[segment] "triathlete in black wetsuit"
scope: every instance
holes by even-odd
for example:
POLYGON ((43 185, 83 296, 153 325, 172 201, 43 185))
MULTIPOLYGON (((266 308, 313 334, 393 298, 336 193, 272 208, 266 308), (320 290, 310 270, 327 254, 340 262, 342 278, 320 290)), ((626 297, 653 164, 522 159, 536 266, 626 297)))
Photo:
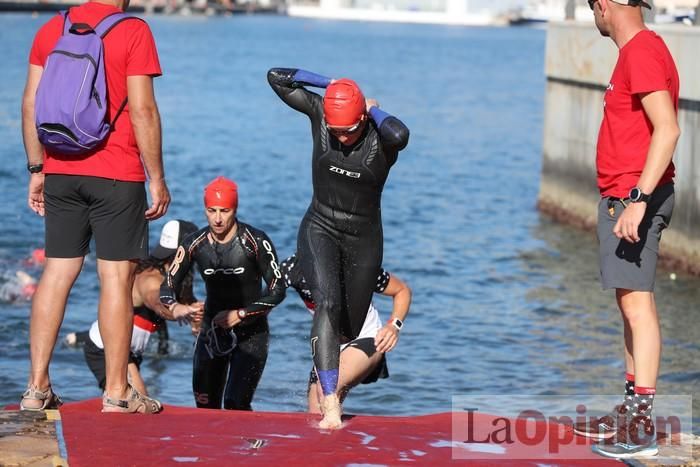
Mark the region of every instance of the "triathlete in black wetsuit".
POLYGON ((284 299, 285 289, 273 244, 264 232, 236 220, 237 190, 235 183, 219 176, 205 189, 205 203, 209 226, 187 237, 179 246, 172 266, 161 288, 161 301, 167 306, 177 306, 173 291, 195 262, 205 283, 207 294, 202 325, 195 347, 193 362, 193 389, 197 408, 221 408, 222 402, 225 409, 251 410, 251 401, 265 366, 268 350, 269 333, 267 313, 284 299), (263 294, 261 279, 265 280, 268 289, 263 294))
MULTIPOLYGON (((382 262, 383 240, 380 204, 383 187, 391 167, 396 162, 398 154, 408 143, 409 131, 401 121, 380 110, 372 99, 366 101, 358 86, 349 79, 332 80, 303 70, 275 68, 268 72, 268 81, 279 97, 292 108, 306 114, 310 118, 313 142, 312 169, 314 193, 311 204, 299 228, 297 248, 301 268, 317 306, 311 334, 312 351, 324 395, 329 396, 335 393, 338 379, 339 335, 356 337, 362 328, 382 262), (327 88, 324 97, 304 89, 306 85, 327 88)), ((333 414, 334 424, 321 423, 325 427, 338 427, 341 417, 333 414)))

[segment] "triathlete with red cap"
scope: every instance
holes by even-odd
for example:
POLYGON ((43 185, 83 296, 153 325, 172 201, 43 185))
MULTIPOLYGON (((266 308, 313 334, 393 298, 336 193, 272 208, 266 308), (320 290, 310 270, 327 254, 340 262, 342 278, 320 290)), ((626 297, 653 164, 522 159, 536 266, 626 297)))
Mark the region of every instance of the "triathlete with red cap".
POLYGON ((174 292, 196 262, 206 288, 206 298, 202 323, 195 347, 193 361, 193 391, 197 407, 221 409, 222 405, 226 409, 251 410, 252 399, 264 369, 268 352, 269 333, 267 313, 285 298, 285 288, 274 247, 268 236, 262 231, 237 220, 238 195, 237 184, 223 177, 217 177, 205 188, 204 197, 208 226, 186 237, 178 247, 173 263, 161 287, 161 302, 168 307, 178 307, 174 292), (263 296, 261 278, 265 280, 268 288, 263 296))
POLYGON ((312 164, 314 193, 311 204, 300 226, 297 247, 299 264, 317 306, 311 333, 312 354, 324 395, 322 403, 324 417, 320 424, 322 428, 340 428, 342 411, 337 394, 340 335, 358 337, 365 320, 382 262, 383 240, 380 206, 383 187, 391 167, 396 162, 398 154, 408 143, 409 131, 400 120, 380 110, 375 100, 367 99, 354 81, 347 79, 334 80, 303 70, 274 67, 267 73, 268 82, 280 98, 291 107, 310 117, 313 143, 312 164), (324 97, 307 90, 304 86, 327 88, 324 97))

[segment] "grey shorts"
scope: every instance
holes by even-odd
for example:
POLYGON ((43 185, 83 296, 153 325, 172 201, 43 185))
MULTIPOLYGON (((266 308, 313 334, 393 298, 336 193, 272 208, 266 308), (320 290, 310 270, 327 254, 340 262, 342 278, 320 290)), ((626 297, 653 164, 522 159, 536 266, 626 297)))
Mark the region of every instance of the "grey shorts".
POLYGON ((46 256, 52 258, 73 258, 85 256, 89 251, 89 243, 94 233, 97 258, 113 261, 144 259, 148 256, 148 224, 144 214, 147 208, 147 202, 144 183, 112 180, 97 177, 50 174, 45 177, 44 193, 45 207, 45 244, 46 256))
POLYGON ((606 197, 601 199, 598 209, 598 230, 601 282, 604 289, 624 289, 636 291, 653 291, 655 282, 659 245, 662 232, 668 225, 671 219, 674 203, 674 183, 669 183, 655 189, 647 208, 646 213, 639 227, 640 242, 633 244, 617 238, 613 232, 615 224, 629 201, 606 197))

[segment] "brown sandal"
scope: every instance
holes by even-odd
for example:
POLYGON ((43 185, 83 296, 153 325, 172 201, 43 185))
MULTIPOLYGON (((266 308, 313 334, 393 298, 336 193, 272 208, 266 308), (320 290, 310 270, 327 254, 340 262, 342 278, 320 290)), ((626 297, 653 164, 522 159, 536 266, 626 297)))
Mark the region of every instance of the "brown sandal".
POLYGON ((127 399, 114 399, 104 394, 103 397, 103 405, 102 412, 131 413, 139 413, 154 414, 159 412, 163 409, 161 403, 157 400, 144 395, 138 392, 133 386, 129 385, 129 395, 127 399))
POLYGON ((41 411, 49 409, 58 409, 63 403, 62 399, 52 391, 51 385, 46 390, 42 391, 32 387, 28 387, 22 396, 20 403, 20 410, 27 411, 41 411), (24 405, 25 401, 41 401, 42 405, 39 407, 27 407, 24 405))

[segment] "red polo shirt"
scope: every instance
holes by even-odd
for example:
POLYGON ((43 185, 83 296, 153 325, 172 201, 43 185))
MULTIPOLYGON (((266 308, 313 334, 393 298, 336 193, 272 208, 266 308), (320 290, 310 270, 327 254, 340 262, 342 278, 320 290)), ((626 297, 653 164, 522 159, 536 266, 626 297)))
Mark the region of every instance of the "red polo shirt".
MULTIPOLYGON (((630 190, 636 186, 645 164, 653 130, 653 126, 645 113, 641 103, 640 94, 663 90, 669 91, 677 114, 679 94, 679 78, 674 61, 662 38, 652 31, 644 30, 635 35, 631 40, 620 49, 618 60, 604 96, 604 115, 599 134, 597 148, 597 164, 598 184, 601 195, 623 198, 627 197, 630 190)), ((662 176, 658 184, 660 186, 673 180, 675 170, 672 161, 662 176)))
MULTIPOLYGON (((127 76, 145 75, 150 76, 161 76, 161 71, 154 39, 148 26, 145 22, 137 20, 125 20, 110 31, 104 39, 104 55, 109 105, 107 119, 112 120, 127 95, 127 76)), ((125 181, 146 181, 145 173, 129 116, 129 107, 128 103, 117 119, 114 130, 109 133, 105 145, 95 151, 82 156, 64 156, 45 151, 44 174, 55 174, 85 175, 125 181)), ((31 64, 43 67, 61 35, 64 21, 62 15, 56 15, 40 28, 35 37, 29 58, 31 64)), ((121 10, 113 6, 91 1, 70 9, 69 17, 72 23, 86 23, 94 27, 105 17, 121 10)))

